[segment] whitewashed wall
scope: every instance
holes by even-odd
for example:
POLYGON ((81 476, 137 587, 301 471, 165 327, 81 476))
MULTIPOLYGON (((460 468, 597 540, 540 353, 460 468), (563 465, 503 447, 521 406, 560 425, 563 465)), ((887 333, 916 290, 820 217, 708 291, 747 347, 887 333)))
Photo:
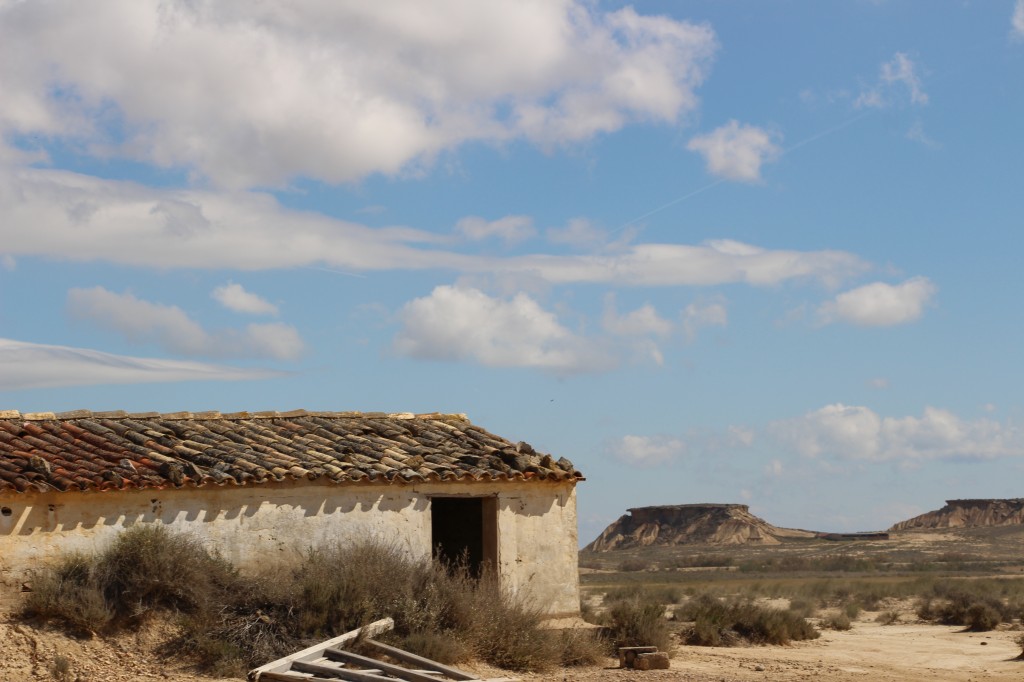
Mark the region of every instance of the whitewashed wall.
POLYGON ((241 487, 0 495, 0 589, 17 590, 32 570, 68 551, 92 552, 104 549, 121 529, 136 523, 160 523, 173 530, 194 534, 243 570, 255 570, 264 565, 291 560, 309 547, 369 538, 396 543, 414 557, 428 557, 431 552, 430 495, 496 496, 498 500, 498 559, 502 584, 528 593, 554 617, 578 614, 577 527, 574 483, 522 482, 339 485, 334 483, 269 484, 241 487))

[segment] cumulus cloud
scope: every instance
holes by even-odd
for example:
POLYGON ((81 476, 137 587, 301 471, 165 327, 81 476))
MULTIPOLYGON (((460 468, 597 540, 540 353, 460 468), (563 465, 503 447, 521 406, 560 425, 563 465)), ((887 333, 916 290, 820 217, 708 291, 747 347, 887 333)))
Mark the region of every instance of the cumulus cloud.
POLYGON ((235 312, 257 315, 278 315, 278 307, 263 298, 244 289, 242 285, 230 282, 215 289, 211 294, 213 298, 226 308, 235 312))
POLYGON ((977 459, 1024 455, 1024 432, 1012 422, 1001 423, 987 418, 965 420, 947 410, 927 406, 921 416, 883 417, 867 407, 832 404, 808 413, 798 418, 773 422, 768 429, 769 433, 781 443, 808 457, 830 457, 878 461, 890 460, 977 459))
POLYGON ((708 173, 729 180, 748 182, 756 182, 761 180, 761 166, 777 159, 782 150, 773 142, 773 135, 764 129, 749 125, 741 125, 736 119, 731 121, 709 133, 692 138, 686 147, 704 156, 708 173))
POLYGON ((650 467, 666 463, 678 458, 685 454, 687 447, 684 441, 676 437, 663 435, 648 436, 640 435, 627 435, 609 444, 608 449, 611 454, 618 459, 633 466, 650 467))
POLYGON ((476 241, 491 238, 497 238, 507 243, 516 243, 532 237, 536 234, 532 218, 524 215, 510 215, 496 220, 490 221, 477 216, 469 216, 459 220, 456 226, 456 231, 467 238, 476 241))
POLYGON ((559 374, 567 374, 608 369, 614 364, 613 358, 584 337, 575 334, 561 324, 553 313, 545 310, 531 297, 522 293, 508 300, 491 297, 478 289, 449 286, 437 286, 429 296, 410 301, 400 310, 399 317, 402 327, 395 340, 394 347, 398 353, 416 358, 437 360, 468 361, 491 367, 522 367, 540 369, 559 374))
POLYGON ((279 376, 278 372, 255 369, 244 369, 203 363, 116 355, 89 349, 32 343, 0 338, 0 391, 92 385, 196 381, 219 381, 250 380, 279 376))
POLYGON ((1011 19, 1012 35, 1019 39, 1024 39, 1024 0, 1017 0, 1011 19))
POLYGON ((862 91, 854 103, 857 107, 881 108, 889 105, 896 96, 905 96, 913 105, 926 105, 929 101, 929 97, 923 88, 917 65, 906 53, 896 52, 892 59, 882 64, 877 84, 862 91))
POLYGON ((712 326, 725 327, 728 323, 728 314, 725 305, 719 301, 706 304, 691 303, 687 305, 682 314, 682 328, 687 341, 692 342, 696 337, 698 330, 712 326))
POLYGON ((937 289, 929 279, 924 277, 915 277, 897 285, 875 282, 840 294, 832 301, 827 302, 819 307, 819 316, 823 323, 841 321, 860 326, 891 326, 911 322, 920 318, 925 308, 930 302, 937 289))
POLYGON ((584 1, 443 0, 428 4, 412 0, 354 3, 302 0, 283 6, 235 0, 204 4, 183 0, 106 0, 87 4, 68 0, 51 3, 0 3, 0 81, 6 85, 0 107, 0 133, 74 139, 97 154, 118 155, 164 166, 189 168, 219 184, 237 187, 278 184, 300 175, 333 183, 353 181, 374 173, 398 174, 466 141, 500 142, 522 138, 545 146, 581 140, 640 121, 674 122, 697 106, 696 88, 704 81, 717 45, 709 26, 638 14, 631 6, 607 13, 584 1), (101 118, 119 125, 95 124, 101 118))
POLYGON ((135 184, 46 169, 0 169, 0 222, 8 228, 0 248, 8 257, 36 256, 77 261, 100 261, 140 267, 260 270, 322 265, 350 272, 385 270, 447 270, 469 275, 527 276, 553 284, 588 283, 627 286, 708 286, 731 283, 770 286, 793 280, 815 279, 831 287, 865 271, 869 265, 853 254, 841 251, 772 250, 729 240, 717 240, 695 245, 659 243, 626 244, 611 252, 563 255, 533 254, 500 258, 457 253, 440 248, 447 238, 429 232, 399 227, 370 229, 364 225, 282 207, 272 195, 259 192, 216 193, 199 190, 152 189, 135 184))
POLYGON ((67 300, 68 310, 76 318, 87 320, 118 332, 133 343, 151 343, 177 354, 213 357, 261 357, 292 361, 303 353, 304 345, 297 331, 291 326, 279 323, 251 324, 242 330, 226 329, 208 332, 178 307, 141 300, 130 293, 117 294, 100 286, 89 289, 70 289, 67 300))

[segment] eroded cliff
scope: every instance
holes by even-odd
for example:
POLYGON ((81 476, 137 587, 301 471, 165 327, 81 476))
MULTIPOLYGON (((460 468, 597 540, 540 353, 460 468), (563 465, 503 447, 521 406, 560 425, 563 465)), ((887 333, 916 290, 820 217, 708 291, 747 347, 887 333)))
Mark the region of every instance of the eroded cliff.
POLYGON ((994 526, 1024 525, 1024 498, 1013 498, 1009 499, 977 499, 947 500, 945 506, 936 511, 929 512, 893 525, 890 530, 897 531, 921 529, 962 528, 994 526))
POLYGON ((603 531, 600 536, 586 547, 585 551, 606 551, 656 545, 706 544, 715 545, 775 545, 787 538, 813 538, 816 534, 809 531, 779 528, 750 513, 748 505, 706 503, 633 508, 603 531))

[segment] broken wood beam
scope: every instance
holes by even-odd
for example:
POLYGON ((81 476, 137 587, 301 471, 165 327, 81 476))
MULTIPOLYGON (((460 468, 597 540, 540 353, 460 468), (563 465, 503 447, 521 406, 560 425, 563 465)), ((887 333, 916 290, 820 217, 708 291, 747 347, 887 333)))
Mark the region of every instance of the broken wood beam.
POLYGON ((425 669, 438 672, 454 680, 479 680, 478 677, 460 670, 453 668, 432 660, 377 641, 371 638, 364 640, 366 644, 371 646, 394 659, 413 664, 425 669))
POLYGON ((379 635, 394 628, 394 621, 390 618, 384 618, 357 629, 320 643, 254 669, 248 673, 248 679, 253 682, 258 682, 264 673, 286 673, 294 661, 310 661, 321 657, 323 648, 343 645, 355 640, 360 636, 371 637, 379 635))
POLYGON ((366 682, 380 680, 387 680, 394 682, 394 677, 384 677, 385 672, 380 665, 364 670, 354 670, 337 666, 311 663, 300 661, 294 661, 291 668, 296 671, 310 673, 323 677, 361 682, 366 682))
POLYGON ((340 660, 359 664, 364 667, 374 667, 382 670, 387 674, 411 682, 436 682, 436 678, 431 675, 410 670, 397 665, 386 663, 364 656, 332 647, 323 650, 323 655, 333 660, 340 660))

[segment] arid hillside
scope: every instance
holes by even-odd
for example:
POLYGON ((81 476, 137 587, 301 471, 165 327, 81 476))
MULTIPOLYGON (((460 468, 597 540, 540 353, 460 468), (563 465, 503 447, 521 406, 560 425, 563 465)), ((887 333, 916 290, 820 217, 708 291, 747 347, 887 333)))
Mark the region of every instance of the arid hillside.
POLYGON ((707 503, 633 508, 603 531, 584 551, 598 552, 658 545, 708 544, 713 545, 776 545, 787 539, 807 539, 816 537, 816 533, 802 530, 779 528, 750 513, 748 505, 707 503))
POLYGON ((899 531, 920 529, 971 528, 995 526, 1013 526, 1024 525, 1024 498, 1013 498, 1009 499, 975 499, 947 500, 944 507, 895 524, 891 527, 891 531, 899 531))

